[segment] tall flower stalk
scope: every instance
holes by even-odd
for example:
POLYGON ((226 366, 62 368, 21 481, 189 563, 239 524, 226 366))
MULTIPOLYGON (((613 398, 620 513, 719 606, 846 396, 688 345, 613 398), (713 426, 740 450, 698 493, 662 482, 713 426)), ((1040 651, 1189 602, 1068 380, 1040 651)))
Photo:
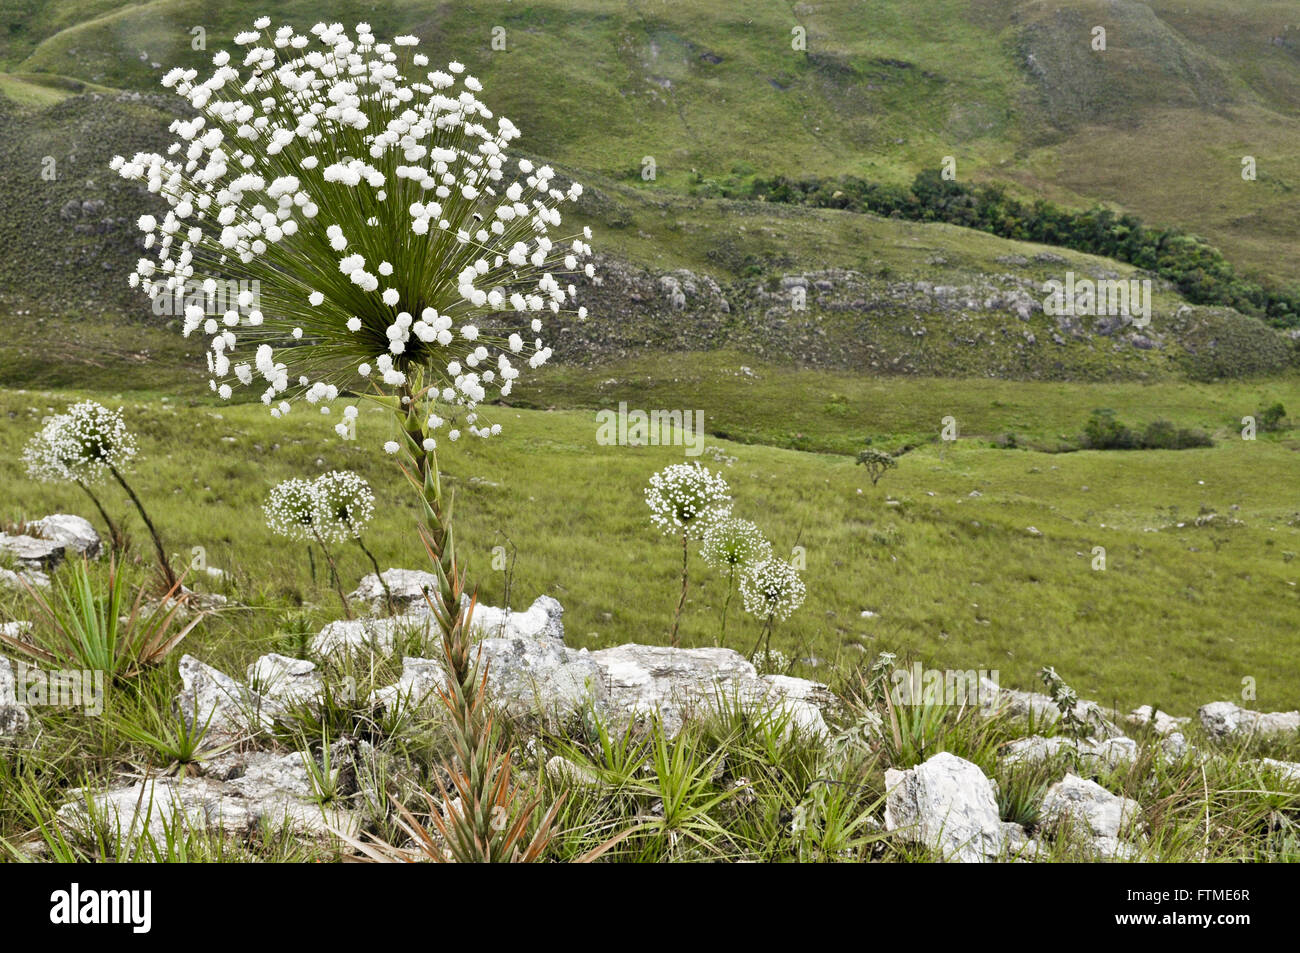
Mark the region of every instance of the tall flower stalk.
MULTIPOLYGON (((412 35, 381 43, 364 22, 350 33, 338 24, 316 24, 306 36, 262 18, 234 40, 244 51, 214 55, 214 74, 200 82, 195 70, 173 69, 163 79, 197 114, 171 124, 177 138, 167 153, 114 158, 112 168, 167 200, 166 215, 141 217, 144 244, 158 259, 142 258, 129 281, 153 297, 168 296, 183 308, 185 335, 201 331, 209 340, 210 387, 223 399, 256 382, 273 416, 284 417, 298 397, 326 414, 352 391, 388 407, 403 438, 385 444, 411 480, 423 504, 422 534, 439 580, 430 600, 441 632, 456 759, 451 771, 461 805, 449 844, 458 860, 513 858, 510 823, 499 830, 479 814, 491 800, 518 796, 483 699, 483 676, 471 660, 464 566, 457 562, 450 495, 444 498, 435 451, 439 434, 485 438, 501 432, 479 416, 490 391, 507 397, 524 364, 537 369, 552 356, 542 338, 543 316, 587 313, 572 306, 578 275, 594 276, 588 231, 557 239, 549 233, 562 222, 558 207, 583 193, 577 182, 562 189, 552 168, 507 158, 507 147, 520 133, 510 120, 495 116, 476 96, 483 86, 458 62, 434 71, 412 35)), ((349 404, 337 429, 346 436, 356 424, 357 406, 349 404)))
POLYGON ((682 546, 681 589, 669 636, 671 647, 678 648, 680 619, 687 599, 689 572, 689 540, 700 533, 711 517, 728 507, 730 500, 728 484, 725 479, 697 462, 671 465, 652 475, 645 491, 646 502, 651 512, 651 522, 665 534, 680 535, 682 546))

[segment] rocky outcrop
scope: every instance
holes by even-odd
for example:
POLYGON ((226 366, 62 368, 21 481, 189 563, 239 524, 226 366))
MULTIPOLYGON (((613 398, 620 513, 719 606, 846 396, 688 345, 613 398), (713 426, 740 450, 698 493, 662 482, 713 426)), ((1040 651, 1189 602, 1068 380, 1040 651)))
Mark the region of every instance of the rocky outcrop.
MULTIPOLYGON (((1061 712, 1054 700, 1049 695, 1003 688, 988 678, 981 680, 981 700, 987 692, 995 701, 995 707, 1009 716, 1028 720, 1037 726, 1051 725, 1060 720, 1061 712)), ((1095 702, 1081 699, 1074 705, 1073 712, 1075 718, 1086 725, 1094 736, 1103 740, 1121 737, 1123 733, 1112 720, 1111 713, 1095 702)))
POLYGON ((675 734, 692 713, 737 705, 749 712, 770 712, 789 719, 790 726, 819 735, 827 731, 821 708, 833 705, 834 698, 824 686, 806 680, 781 676, 759 676, 753 665, 733 650, 722 648, 675 649, 667 647, 629 644, 591 653, 591 657, 603 672, 608 693, 609 711, 624 721, 657 713, 668 731, 675 734))
POLYGON ((1002 749, 1001 758, 1006 764, 1038 763, 1063 755, 1071 756, 1079 766, 1094 769, 1098 767, 1112 768, 1133 763, 1138 756, 1138 747, 1136 742, 1126 737, 1109 738, 1102 742, 1094 738, 1077 739, 1066 736, 1045 737, 1036 735, 1010 742, 1002 749))
POLYGON ((390 592, 396 613, 418 611, 427 612, 426 594, 437 590, 437 578, 432 572, 391 568, 384 571, 382 584, 378 575, 371 573, 362 578, 356 590, 349 594, 349 599, 363 603, 373 615, 381 616, 389 613, 388 601, 390 592), (389 589, 387 593, 384 588, 385 583, 389 589))
MULTIPOLYGON (((145 842, 141 837, 146 831, 157 845, 167 844, 168 836, 183 841, 189 833, 217 831, 225 834, 246 836, 258 833, 264 827, 287 830, 302 837, 327 838, 335 830, 352 836, 359 827, 356 815, 324 804, 301 753, 252 752, 241 756, 223 772, 209 776, 152 778, 102 792, 82 791, 58 810, 58 821, 71 833, 86 836, 105 836, 112 851, 133 844, 138 851, 145 842)), ((155 858, 136 855, 134 859, 150 860, 155 858)))

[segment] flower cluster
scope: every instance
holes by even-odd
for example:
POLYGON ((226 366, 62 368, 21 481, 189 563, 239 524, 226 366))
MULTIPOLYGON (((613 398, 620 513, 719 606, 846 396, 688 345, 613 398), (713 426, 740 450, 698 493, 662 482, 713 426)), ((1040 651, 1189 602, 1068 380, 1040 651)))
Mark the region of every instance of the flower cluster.
POLYGON ((718 509, 725 509, 730 503, 729 487, 725 479, 697 462, 670 465, 652 476, 645 491, 646 502, 651 511, 651 522, 665 533, 686 534, 698 529, 704 515, 718 509))
POLYGON ((311 481, 296 478, 284 481, 272 489, 264 508, 268 527, 277 534, 295 540, 334 542, 358 536, 374 514, 374 494, 366 480, 352 471, 331 471, 311 481))
MULTIPOLYGON (((561 189, 551 167, 507 159, 506 148, 520 133, 508 119, 495 116, 477 97, 483 86, 456 61, 434 70, 412 36, 381 43, 363 22, 350 34, 341 24, 317 24, 305 36, 263 17, 233 41, 240 50, 215 54, 213 74, 200 81, 196 69, 172 69, 163 79, 198 115, 171 123, 176 139, 163 154, 116 156, 111 168, 167 200, 167 213, 138 220, 146 251, 128 281, 150 295, 182 295, 191 287, 205 291, 185 298, 183 332, 207 335, 212 389, 228 399, 236 386, 256 386, 276 417, 288 412, 295 396, 329 414, 333 402, 350 389, 388 395, 414 391, 465 411, 466 431, 482 438, 500 431, 480 420, 475 409, 492 392, 508 396, 524 362, 535 369, 553 354, 542 338, 543 315, 573 312, 577 275, 594 276, 588 230, 567 238, 550 236, 561 221, 559 206, 583 193, 577 182, 561 189), (212 304, 218 281, 253 279, 224 309, 212 304)), ((430 431, 446 423, 431 412, 430 431)))
POLYGON ((723 511, 707 521, 702 536, 700 555, 708 565, 718 569, 731 569, 764 561, 772 556, 772 546, 754 522, 731 515, 730 511, 723 511))
POLYGON ((41 482, 78 481, 85 483, 96 483, 110 467, 121 469, 133 458, 137 450, 136 440, 124 422, 121 408, 113 411, 94 401, 83 401, 72 406, 64 413, 50 418, 24 449, 23 459, 29 476, 41 482))
POLYGON ((803 604, 806 588, 796 569, 789 562, 779 559, 772 558, 751 565, 741 574, 740 589, 746 612, 764 618, 786 619, 803 604))

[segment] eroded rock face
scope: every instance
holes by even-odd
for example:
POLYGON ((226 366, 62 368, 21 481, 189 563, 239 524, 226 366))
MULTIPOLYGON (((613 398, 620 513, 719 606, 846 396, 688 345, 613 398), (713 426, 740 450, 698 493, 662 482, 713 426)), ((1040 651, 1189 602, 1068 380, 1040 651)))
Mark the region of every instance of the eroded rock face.
POLYGON ((1202 706, 1198 713, 1202 725, 1210 736, 1220 739, 1253 734, 1259 736, 1293 735, 1300 730, 1300 711, 1262 713, 1242 708, 1230 702, 1216 702, 1202 706))
POLYGON ((597 711, 604 710, 608 701, 603 671, 588 651, 570 649, 554 638, 534 639, 518 637, 514 638, 485 638, 479 644, 487 670, 489 696, 508 713, 520 719, 539 714, 555 725, 581 712, 588 701, 597 711))
POLYGON ((921 844, 937 851, 948 861, 980 863, 1000 856, 1005 848, 1007 835, 999 814, 993 784, 976 765, 949 753, 941 752, 917 767, 904 771, 886 770, 885 827, 907 841, 921 844))
POLYGON ((64 547, 65 553, 81 555, 93 559, 101 553, 101 537, 89 521, 77 515, 65 514, 52 514, 32 524, 43 537, 64 547))
POLYGON ((1095 852, 1103 858, 1128 857, 1132 852, 1132 845, 1121 841, 1121 837, 1134 829, 1140 818, 1141 808, 1137 801, 1115 795, 1093 781, 1068 773, 1063 780, 1051 786, 1045 794, 1040 810, 1041 823, 1045 826, 1056 824, 1068 825, 1089 839, 1095 852))

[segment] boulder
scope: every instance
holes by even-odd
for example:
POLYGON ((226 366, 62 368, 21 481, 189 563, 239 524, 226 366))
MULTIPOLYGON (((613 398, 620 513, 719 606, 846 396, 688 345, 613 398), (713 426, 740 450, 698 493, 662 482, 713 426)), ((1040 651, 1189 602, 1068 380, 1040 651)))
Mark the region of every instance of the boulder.
POLYGON ((1096 853, 1107 859, 1129 857, 1132 852, 1132 846, 1119 839, 1137 825, 1142 809, 1137 801, 1112 794, 1095 782, 1068 773, 1063 780, 1051 786, 1046 793, 1040 807, 1041 826, 1061 825, 1070 827, 1090 840, 1096 853))
POLYGON ((248 682, 262 699, 264 713, 284 710, 303 705, 319 705, 324 689, 323 680, 314 663, 275 654, 269 654, 261 657, 248 668, 248 682))
POLYGON ((538 596, 527 610, 520 612, 480 604, 476 606, 471 617, 470 629, 474 637, 480 639, 493 638, 518 639, 564 643, 563 608, 556 598, 546 595, 538 596))
POLYGON ((1201 707, 1198 712, 1201 723, 1208 734, 1220 740, 1249 735, 1265 736, 1294 735, 1300 730, 1300 711, 1264 713, 1248 710, 1229 702, 1215 702, 1201 707))
POLYGON ((39 538, 27 535, 11 535, 0 533, 0 553, 14 560, 22 569, 43 570, 48 571, 53 569, 62 561, 65 551, 64 544, 52 540, 39 538))
POLYGON ((1300 783, 1300 763, 1282 761, 1270 758, 1263 758, 1258 761, 1260 766, 1275 772, 1285 781, 1292 783, 1300 783))
POLYGON ((12 589, 25 592, 24 580, 31 588, 50 589, 50 580, 48 575, 42 571, 31 569, 25 569, 20 572, 16 572, 0 566, 0 584, 12 589))
MULTIPOLYGON (((399 614, 410 612, 429 612, 425 593, 437 590, 437 576, 433 573, 424 571, 391 568, 383 572, 382 577, 391 593, 395 611, 399 614)), ((371 573, 362 578, 356 590, 349 595, 349 599, 364 603, 372 614, 381 616, 389 614, 388 597, 378 575, 371 573)))
POLYGON ((180 659, 179 672, 182 682, 182 689, 176 699, 177 707, 189 728, 207 726, 205 738, 212 741, 227 740, 260 731, 264 724, 262 717, 263 701, 261 697, 229 676, 189 655, 185 655, 180 659))
POLYGON ((886 788, 885 827, 907 841, 921 844, 938 852, 946 861, 980 863, 999 857, 1005 849, 1007 835, 999 814, 993 784, 976 765, 950 753, 941 752, 917 767, 903 771, 888 769, 885 776, 886 788))
POLYGON ((102 544, 100 535, 89 521, 79 516, 68 514, 52 514, 32 524, 44 539, 50 540, 63 546, 66 553, 74 553, 93 559, 101 553, 102 544))
POLYGON ((424 642, 431 631, 432 619, 431 614, 411 613, 392 617, 337 620, 329 623, 312 639, 310 646, 313 653, 322 657, 342 657, 359 653, 372 653, 384 656, 392 655, 396 651, 399 640, 407 636, 414 642, 424 642))
POLYGON ((1156 733, 1163 736, 1182 731, 1192 720, 1187 717, 1174 717, 1149 705, 1145 705, 1131 711, 1127 719, 1130 724, 1139 726, 1151 724, 1156 733))

